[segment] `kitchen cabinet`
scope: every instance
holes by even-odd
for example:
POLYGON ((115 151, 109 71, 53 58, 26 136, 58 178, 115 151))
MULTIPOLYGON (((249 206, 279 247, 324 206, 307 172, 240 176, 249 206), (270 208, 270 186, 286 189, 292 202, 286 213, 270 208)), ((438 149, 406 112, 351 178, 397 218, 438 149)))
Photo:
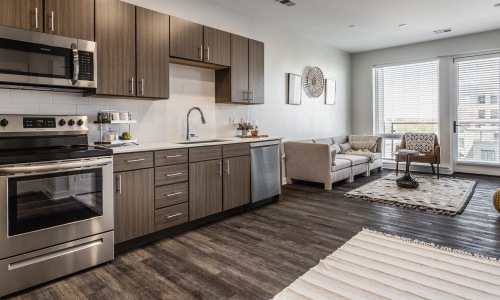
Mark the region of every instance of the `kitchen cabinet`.
POLYGON ((170 56, 177 58, 214 64, 224 66, 230 66, 230 33, 172 16, 170 19, 170 33, 171 37, 170 48, 170 56))
POLYGON ((0 6, 2 9, 0 12, 0 25, 4 25, 29 30, 64 36, 94 41, 94 0, 0 0, 0 6))
POLYGON ((231 34, 231 68, 226 69, 216 70, 215 86, 216 100, 217 103, 229 103, 260 104, 264 104, 264 43, 240 36, 231 34))
POLYGON ((221 159, 216 159, 207 161, 191 163, 189 165, 189 219, 190 221, 202 218, 222 211, 222 163, 221 159))
POLYGON ((154 168, 135 170, 115 173, 115 243, 119 243, 154 232, 154 168))
POLYGON ((169 54, 168 50, 169 32, 169 16, 161 13, 142 8, 117 0, 95 0, 96 16, 95 20, 96 32, 96 40, 98 47, 98 75, 99 81, 96 93, 99 96, 114 96, 135 97, 155 99, 168 99, 168 74, 169 54))
POLYGON ((250 155, 242 156, 223 159, 224 170, 223 179, 223 210, 226 210, 241 206, 250 203, 250 155))

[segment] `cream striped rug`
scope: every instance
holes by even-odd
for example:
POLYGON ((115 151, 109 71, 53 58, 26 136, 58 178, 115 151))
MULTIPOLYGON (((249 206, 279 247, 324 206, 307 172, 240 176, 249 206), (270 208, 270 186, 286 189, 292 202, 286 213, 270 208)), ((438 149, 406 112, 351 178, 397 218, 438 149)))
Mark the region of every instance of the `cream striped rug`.
POLYGON ((363 229, 362 231, 274 297, 274 299, 426 299, 500 299, 500 261, 493 259, 414 240, 363 229))

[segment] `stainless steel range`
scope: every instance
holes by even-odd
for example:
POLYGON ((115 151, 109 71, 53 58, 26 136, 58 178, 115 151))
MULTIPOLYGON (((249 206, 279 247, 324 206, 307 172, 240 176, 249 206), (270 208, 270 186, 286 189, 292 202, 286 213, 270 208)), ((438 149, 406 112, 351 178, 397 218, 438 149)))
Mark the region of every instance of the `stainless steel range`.
POLYGON ((0 115, 0 297, 110 260, 114 259, 113 244, 114 225, 113 210, 113 190, 112 150, 89 146, 88 139, 87 116, 38 116, 0 115))

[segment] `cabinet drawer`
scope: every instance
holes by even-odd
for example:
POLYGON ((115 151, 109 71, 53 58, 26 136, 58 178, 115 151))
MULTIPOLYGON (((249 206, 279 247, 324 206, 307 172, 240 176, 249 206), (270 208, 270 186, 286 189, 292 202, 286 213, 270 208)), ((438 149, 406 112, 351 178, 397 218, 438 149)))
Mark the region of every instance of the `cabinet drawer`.
POLYGON ((156 151, 155 154, 155 166, 160 166, 178 164, 187 163, 188 161, 188 149, 174 149, 172 150, 156 151))
POLYGON ((156 209, 181 203, 188 201, 188 182, 183 182, 181 183, 174 184, 158 187, 155 188, 155 209, 156 209))
POLYGON ((210 146, 208 147, 204 147, 190 148, 189 151, 189 161, 192 162, 210 160, 217 159, 222 157, 222 147, 220 146, 210 146))
POLYGON ((114 172, 118 172, 139 169, 150 168, 154 167, 153 152, 140 152, 136 153, 118 154, 113 156, 113 166, 114 172))
POLYGON ((182 164, 180 165, 176 165, 160 167, 155 167, 155 186, 159 186, 164 185, 188 181, 189 178, 188 173, 188 168, 189 170, 188 164, 182 164))
POLYGON ((223 145, 223 157, 230 157, 241 156, 250 155, 250 148, 249 143, 240 143, 242 144, 237 144, 223 145))
POLYGON ((177 225, 178 225, 189 221, 188 214, 188 202, 155 210, 155 229, 156 231, 168 228, 177 225))

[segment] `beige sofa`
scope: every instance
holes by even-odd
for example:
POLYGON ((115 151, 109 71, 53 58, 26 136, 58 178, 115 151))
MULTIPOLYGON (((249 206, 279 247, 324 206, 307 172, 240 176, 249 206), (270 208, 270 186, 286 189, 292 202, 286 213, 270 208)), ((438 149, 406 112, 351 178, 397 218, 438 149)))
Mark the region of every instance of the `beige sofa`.
POLYGON ((374 154, 374 162, 370 164, 368 158, 364 156, 337 153, 334 160, 331 153, 331 146, 335 144, 337 145, 348 143, 348 136, 337 136, 339 137, 306 140, 302 141, 290 141, 284 143, 285 161, 286 179, 288 184, 293 184, 293 180, 301 180, 324 183, 325 190, 332 190, 332 183, 343 180, 349 183, 353 181, 355 175, 362 174, 365 176, 370 176, 370 171, 377 168, 381 171, 383 167, 382 160, 382 138, 378 137, 376 148, 374 154))

